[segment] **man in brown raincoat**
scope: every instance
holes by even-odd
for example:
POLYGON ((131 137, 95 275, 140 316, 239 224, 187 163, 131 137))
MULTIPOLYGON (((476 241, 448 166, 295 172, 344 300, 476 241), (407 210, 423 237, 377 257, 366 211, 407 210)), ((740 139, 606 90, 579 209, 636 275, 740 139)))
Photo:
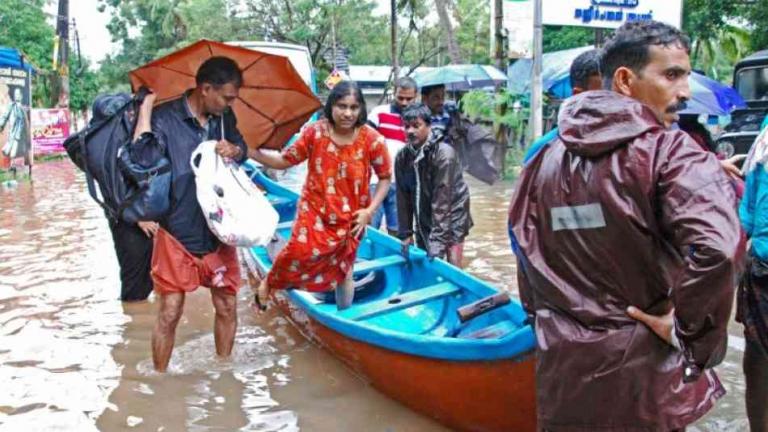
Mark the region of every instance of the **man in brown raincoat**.
POLYGON ((685 132, 669 130, 689 96, 689 39, 675 28, 657 22, 626 23, 605 46, 601 62, 605 90, 587 92, 565 101, 559 116, 559 137, 525 167, 510 206, 510 235, 518 259, 520 296, 534 323, 537 345, 537 398, 539 427, 547 431, 672 431, 682 429, 704 415, 725 392, 712 368, 723 360, 738 268, 744 253, 732 186, 714 155, 703 151, 685 132))

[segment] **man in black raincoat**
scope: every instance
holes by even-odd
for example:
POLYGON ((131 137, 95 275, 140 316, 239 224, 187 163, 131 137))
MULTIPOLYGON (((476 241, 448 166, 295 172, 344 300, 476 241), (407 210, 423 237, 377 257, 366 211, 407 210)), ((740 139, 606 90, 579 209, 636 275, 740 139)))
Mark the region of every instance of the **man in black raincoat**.
POLYGON ((430 129, 431 115, 429 108, 422 104, 416 104, 406 109, 403 115, 408 145, 399 152, 395 161, 395 170, 398 181, 397 197, 399 237, 408 245, 415 233, 417 245, 426 250, 429 257, 445 257, 451 263, 460 267, 463 253, 463 242, 473 224, 470 212, 469 190, 463 178, 461 164, 454 148, 445 143, 440 129, 430 129), (414 230, 414 217, 416 221, 414 230))

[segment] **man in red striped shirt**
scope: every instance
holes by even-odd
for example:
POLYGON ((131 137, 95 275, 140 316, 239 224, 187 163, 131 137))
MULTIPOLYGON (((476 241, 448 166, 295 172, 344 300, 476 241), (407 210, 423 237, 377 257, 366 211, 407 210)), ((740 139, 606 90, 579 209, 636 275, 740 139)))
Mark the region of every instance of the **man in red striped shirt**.
MULTIPOLYGON (((404 109, 416 101, 418 90, 416 82, 411 77, 401 77, 395 81, 394 101, 390 104, 376 106, 368 115, 368 122, 380 133, 384 136, 391 159, 394 161, 397 154, 406 144, 406 135, 401 116, 404 109)), ((371 222, 371 227, 380 228, 382 219, 386 218, 386 226, 390 235, 397 235, 398 230, 397 219, 396 186, 396 179, 393 173, 391 186, 385 200, 376 212, 371 222)), ((373 173, 372 177, 371 194, 375 193, 375 186, 378 182, 378 178, 373 173)))

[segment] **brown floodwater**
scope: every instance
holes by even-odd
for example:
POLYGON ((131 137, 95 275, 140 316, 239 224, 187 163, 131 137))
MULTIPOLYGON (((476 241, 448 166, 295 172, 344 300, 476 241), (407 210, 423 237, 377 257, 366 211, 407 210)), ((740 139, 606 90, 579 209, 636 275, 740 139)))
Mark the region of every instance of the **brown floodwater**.
MULTIPOLYGON (((67 160, 35 166, 33 182, 0 188, 0 431, 56 431, 125 430, 158 431, 341 431, 426 432, 447 430, 438 424, 379 393, 325 351, 304 339, 275 309, 257 317, 249 309, 250 289, 244 287, 239 294, 239 328, 233 357, 226 361, 215 359, 212 333, 213 313, 208 290, 200 289, 188 297, 168 375, 158 375, 151 370, 150 335, 157 304, 152 298, 146 302, 124 304, 119 301, 118 268, 105 218, 86 192, 84 178, 67 160)), ((506 210, 513 185, 504 183, 490 187, 471 181, 473 216, 476 224, 466 244, 465 264, 470 272, 502 288, 516 292, 515 267, 506 236, 506 210)), ((745 431, 744 385, 741 367, 743 344, 740 327, 732 322, 728 356, 718 371, 729 393, 711 413, 689 430, 698 431, 745 431)))

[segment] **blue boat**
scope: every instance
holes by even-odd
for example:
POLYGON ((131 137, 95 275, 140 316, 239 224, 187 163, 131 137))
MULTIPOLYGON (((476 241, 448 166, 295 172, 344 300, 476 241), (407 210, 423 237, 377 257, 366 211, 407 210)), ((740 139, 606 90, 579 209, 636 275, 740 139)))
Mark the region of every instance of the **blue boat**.
MULTIPOLYGON (((305 336, 321 344, 385 394, 455 430, 480 431, 535 431, 534 335, 520 304, 514 300, 462 323, 456 310, 500 293, 494 287, 441 260, 428 261, 424 251, 412 246, 407 254, 402 254, 400 241, 375 229, 368 229, 359 249, 353 273, 360 287, 350 308, 338 311, 331 292, 326 295, 295 290, 284 290, 273 293, 273 300, 305 336)), ((261 278, 269 271, 278 246, 290 237, 299 195, 271 180, 253 165, 249 165, 253 181, 266 191, 268 198, 281 217, 273 245, 252 248, 245 254, 250 276, 261 278)))

